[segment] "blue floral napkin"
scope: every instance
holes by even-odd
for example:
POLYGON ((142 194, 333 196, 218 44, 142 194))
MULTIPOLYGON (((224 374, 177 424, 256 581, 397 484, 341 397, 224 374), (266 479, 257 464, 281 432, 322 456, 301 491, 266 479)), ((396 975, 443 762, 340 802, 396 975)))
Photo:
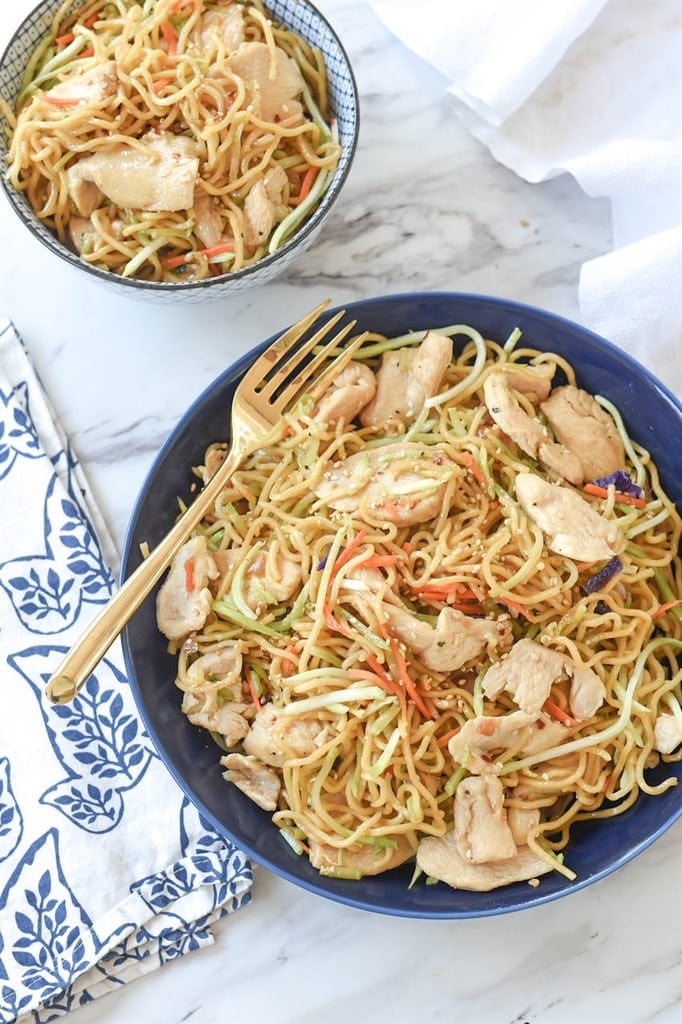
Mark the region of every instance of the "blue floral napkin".
POLYGON ((116 644, 72 704, 53 706, 44 696, 45 683, 73 641, 112 592, 115 553, 68 441, 62 436, 24 348, 11 323, 0 321, 0 678, 2 702, 0 717, 0 1022, 48 1020, 212 941, 211 922, 248 902, 253 874, 247 857, 208 828, 181 793, 155 753, 140 720, 122 668, 121 650, 116 644))

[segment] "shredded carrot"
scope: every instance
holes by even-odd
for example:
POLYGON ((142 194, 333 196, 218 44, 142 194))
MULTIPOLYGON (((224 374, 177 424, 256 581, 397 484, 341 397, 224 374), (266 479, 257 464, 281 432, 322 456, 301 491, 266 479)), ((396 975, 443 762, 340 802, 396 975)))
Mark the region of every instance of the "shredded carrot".
POLYGON ((400 651, 398 642, 395 638, 391 638, 390 643, 401 680, 407 692, 424 717, 429 719, 433 716, 424 702, 408 672, 406 662, 400 651))
POLYGON ((395 565, 399 560, 399 555, 374 555, 376 556, 371 556, 361 563, 363 568, 370 568, 385 567, 395 565))
POLYGON ((190 262, 197 258, 203 256, 209 259, 214 256, 233 250, 233 243, 229 242, 224 242, 204 249, 191 251, 177 256, 165 258, 161 261, 163 266, 169 269, 173 269, 190 262))
POLYGON ((78 54, 78 59, 88 58, 94 56, 94 48, 91 47, 83 51, 78 54))
MULTIPOLYGON (((296 666, 294 661, 289 658, 282 658, 281 667, 283 675, 290 676, 294 671, 296 666)), ((286 653, 290 655, 295 655, 296 653, 295 645, 291 644, 286 647, 286 653)))
POLYGON ((659 606, 652 614, 652 620, 664 614, 669 610, 675 607, 682 605, 682 599, 676 599, 667 602, 659 606))
POLYGON ((246 674, 246 678, 252 701, 256 708, 260 710, 261 704, 256 688, 252 672, 248 671, 246 674))
POLYGON ((534 621, 530 612, 521 604, 509 598, 496 595, 495 600, 497 603, 501 603, 505 605, 522 616, 530 622, 534 621))
POLYGON ((405 541, 402 546, 402 550, 407 554, 411 554, 414 549, 412 543, 405 541))
POLYGON ((303 178, 298 196, 293 200, 293 204, 297 206, 307 197, 318 169, 317 167, 309 166, 303 178))
POLYGON ((50 96, 47 92, 42 97, 53 106, 63 108, 69 108, 80 104, 81 100, 77 98, 71 98, 50 96))
MULTIPOLYGON (((371 668, 375 678, 386 692, 398 697, 401 705, 401 713, 405 718, 407 714, 407 708, 405 695, 402 689, 387 673, 374 654, 368 653, 365 657, 366 662, 371 668)), ((362 671, 360 670, 350 670, 353 671, 362 671)))
POLYGON ((176 33, 171 23, 169 22, 162 22, 160 28, 167 47, 167 51, 170 56, 174 56, 177 52, 177 45, 178 41, 176 33))
POLYGON ((331 575, 332 579, 341 567, 350 559, 355 551, 364 541, 367 535, 367 531, 363 529, 358 532, 349 542, 347 546, 343 549, 336 559, 332 568, 331 575))
POLYGON ((168 85, 174 80, 170 77, 166 76, 165 77, 158 79, 154 82, 152 86, 152 90, 156 93, 160 92, 168 85))
MULTIPOLYGON (((616 491, 614 497, 616 503, 629 505, 641 509, 646 507, 646 501, 642 498, 616 491)), ((589 494, 603 498, 607 498, 609 494, 608 489, 597 485, 588 483, 584 485, 584 491, 589 494)))
POLYGON ((338 621, 334 616, 326 602, 323 606, 323 615, 325 622, 330 629, 348 637, 351 637, 351 632, 348 627, 338 621))
POLYGON ((188 593, 193 593, 195 586, 195 580, 194 571, 195 567, 193 558, 191 558, 186 560, 184 564, 185 576, 185 588, 188 593))
POLYGON ((96 11, 86 18, 83 22, 84 27, 88 28, 92 28, 96 22, 100 19, 100 12, 96 11))
POLYGON ((486 477, 476 462, 471 453, 465 450, 460 453, 463 462, 468 470, 480 484, 485 485, 487 484, 486 477))
POLYGON ((548 697, 544 703, 543 710, 554 719, 568 726, 573 726, 577 724, 577 721, 573 718, 558 705, 548 697))
POLYGON ((439 737, 437 741, 437 745, 441 747, 445 747, 450 742, 448 741, 461 731, 461 727, 457 727, 444 734, 443 736, 439 737))
POLYGON ((73 32, 68 32, 60 36, 55 39, 56 44, 60 46, 65 46, 74 40, 75 37, 73 32))

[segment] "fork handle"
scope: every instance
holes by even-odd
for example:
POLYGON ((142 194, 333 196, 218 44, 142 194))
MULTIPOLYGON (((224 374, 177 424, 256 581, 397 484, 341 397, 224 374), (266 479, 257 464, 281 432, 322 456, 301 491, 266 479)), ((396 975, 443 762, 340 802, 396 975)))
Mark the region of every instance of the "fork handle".
POLYGON ((229 477, 243 460, 244 452, 232 448, 215 473, 181 517, 102 609, 67 654, 45 687, 46 696, 54 703, 63 704, 72 700, 151 591, 193 529, 201 520, 220 493, 229 477))

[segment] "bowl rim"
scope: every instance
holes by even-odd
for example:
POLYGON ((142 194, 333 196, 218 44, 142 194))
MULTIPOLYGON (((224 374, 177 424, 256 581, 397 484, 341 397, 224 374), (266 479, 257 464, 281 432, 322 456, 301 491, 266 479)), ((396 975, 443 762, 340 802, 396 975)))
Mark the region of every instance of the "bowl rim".
MULTIPOLYGON (((28 219, 18 199, 19 193, 0 174, 0 185, 14 213, 37 241, 72 268, 85 271, 95 279, 110 284, 119 284, 129 289, 150 292, 160 295, 187 293, 207 289, 214 285, 228 290, 232 285, 236 287, 261 272, 274 267, 314 233, 335 204, 350 174, 358 146, 360 127, 360 102, 356 77, 347 51, 338 34, 325 15, 309 0, 296 0, 308 8, 328 31, 338 48, 348 76, 354 114, 354 129, 346 149, 342 148, 343 167, 338 167, 314 212, 292 236, 277 250, 264 256, 254 264, 237 271, 196 281, 160 282, 123 277, 83 261, 44 226, 44 231, 50 233, 50 239, 45 237, 33 219, 28 219)), ((27 24, 49 0, 40 0, 21 21, 11 36, 0 57, 0 68, 4 66, 10 51, 27 24)), ((270 0, 263 0, 267 10, 270 0)))
MULTIPOLYGON (((677 803, 665 819, 636 842, 631 842, 599 870, 588 872, 573 881, 563 879, 558 889, 525 889, 523 899, 503 905, 463 909, 451 908, 397 907, 375 902, 354 894, 353 883, 334 884, 338 881, 320 876, 323 883, 301 876, 261 851, 233 831, 210 810, 204 801, 184 778, 165 749, 163 738, 149 716, 135 670, 127 626, 122 635, 123 656, 128 680, 146 730, 165 766, 188 799, 217 833, 233 843, 255 861, 295 886, 342 905, 387 916, 426 920, 463 920, 505 915, 545 905, 573 894, 609 876, 636 858, 670 830, 682 816, 682 788, 676 787, 677 803)), ((576 321, 531 304, 475 292, 437 291, 395 292, 366 298, 326 309, 324 316, 329 318, 342 309, 352 318, 361 313, 364 306, 377 303, 451 301, 482 304, 491 308, 539 317, 582 334, 590 343, 603 350, 623 369, 645 378, 670 408, 673 415, 682 420, 682 402, 649 370, 618 346, 576 321)), ((135 543, 134 535, 139 515, 152 490, 152 483, 157 471, 178 438, 212 394, 236 385, 252 361, 287 328, 283 327, 234 361, 205 387, 183 413, 159 450, 144 478, 130 517, 122 549, 120 581, 125 579, 135 543)), ((551 339, 545 349, 551 352, 551 339)), ((492 892, 504 892, 505 887, 492 892)))

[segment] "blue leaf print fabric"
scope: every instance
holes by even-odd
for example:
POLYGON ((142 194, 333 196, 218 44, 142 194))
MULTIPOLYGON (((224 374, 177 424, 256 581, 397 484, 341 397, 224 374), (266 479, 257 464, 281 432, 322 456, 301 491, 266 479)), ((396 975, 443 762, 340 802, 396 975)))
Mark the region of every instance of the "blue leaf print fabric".
POLYGON ((115 644, 72 703, 55 707, 44 698, 45 683, 84 626, 113 592, 115 551, 71 447, 62 434, 13 325, 0 323, 0 660, 3 684, 3 714, 0 720, 0 1024, 45 1023, 165 963, 212 942, 212 923, 250 901, 253 868, 244 854, 212 831, 181 793, 156 754, 140 720, 122 666, 121 650, 115 644))

